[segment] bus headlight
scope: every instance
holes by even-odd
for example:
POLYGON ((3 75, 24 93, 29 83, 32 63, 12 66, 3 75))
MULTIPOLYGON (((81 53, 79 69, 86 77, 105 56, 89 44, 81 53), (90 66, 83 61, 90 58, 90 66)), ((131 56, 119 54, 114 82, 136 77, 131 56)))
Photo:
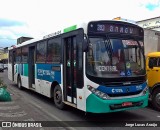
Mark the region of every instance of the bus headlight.
POLYGON ((94 94, 99 97, 103 99, 110 99, 110 97, 106 94, 96 89, 89 85, 87 85, 88 90, 89 90, 94 94))
POLYGON ((148 91, 148 87, 147 85, 143 91, 142 90, 142 95, 145 95, 148 91))

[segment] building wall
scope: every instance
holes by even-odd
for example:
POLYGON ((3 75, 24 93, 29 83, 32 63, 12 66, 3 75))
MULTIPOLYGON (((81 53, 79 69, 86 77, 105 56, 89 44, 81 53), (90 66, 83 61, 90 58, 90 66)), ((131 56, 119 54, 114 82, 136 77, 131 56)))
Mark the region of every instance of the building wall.
POLYGON ((158 51, 159 45, 158 47, 159 40, 158 35, 156 35, 154 30, 144 29, 144 40, 145 54, 147 54, 151 52, 158 51))
POLYGON ((3 63, 7 61, 8 61, 8 47, 0 49, 0 62, 4 62, 3 63))
POLYGON ((145 50, 145 54, 147 54, 151 52, 160 51, 160 17, 157 17, 153 18, 140 21, 135 22, 140 26, 144 28, 144 40, 145 50))
POLYGON ((0 54, 0 58, 1 60, 8 59, 8 53, 3 53, 5 54, 0 54))

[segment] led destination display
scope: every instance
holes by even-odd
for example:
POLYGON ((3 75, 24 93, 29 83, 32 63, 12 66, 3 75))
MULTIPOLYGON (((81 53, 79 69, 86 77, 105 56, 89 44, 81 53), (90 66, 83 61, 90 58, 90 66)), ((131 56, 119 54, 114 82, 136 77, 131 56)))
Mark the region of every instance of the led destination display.
POLYGON ((140 28, 135 26, 131 26, 126 24, 125 26, 125 24, 113 23, 106 23, 96 22, 92 22, 94 23, 90 23, 88 27, 88 33, 118 33, 122 34, 135 35, 140 36, 138 35, 142 36, 143 34, 143 30, 140 28))

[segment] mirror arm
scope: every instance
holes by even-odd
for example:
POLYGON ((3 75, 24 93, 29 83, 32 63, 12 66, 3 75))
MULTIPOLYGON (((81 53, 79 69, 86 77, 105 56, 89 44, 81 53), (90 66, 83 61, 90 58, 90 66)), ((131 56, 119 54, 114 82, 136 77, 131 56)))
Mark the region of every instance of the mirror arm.
POLYGON ((89 40, 86 34, 84 34, 83 49, 83 51, 86 52, 88 51, 89 41, 89 40))

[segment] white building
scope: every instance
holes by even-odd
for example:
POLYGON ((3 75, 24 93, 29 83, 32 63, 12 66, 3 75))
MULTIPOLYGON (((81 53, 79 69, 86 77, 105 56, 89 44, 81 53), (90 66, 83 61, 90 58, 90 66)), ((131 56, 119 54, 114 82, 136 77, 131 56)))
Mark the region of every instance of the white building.
POLYGON ((152 18, 139 21, 136 22, 138 25, 144 28, 144 38, 145 50, 145 54, 147 54, 151 52, 158 51, 160 51, 160 16, 158 17, 152 18))
POLYGON ((136 22, 138 25, 144 28, 153 30, 158 31, 160 31, 160 16, 158 17, 152 18, 139 21, 136 22))

